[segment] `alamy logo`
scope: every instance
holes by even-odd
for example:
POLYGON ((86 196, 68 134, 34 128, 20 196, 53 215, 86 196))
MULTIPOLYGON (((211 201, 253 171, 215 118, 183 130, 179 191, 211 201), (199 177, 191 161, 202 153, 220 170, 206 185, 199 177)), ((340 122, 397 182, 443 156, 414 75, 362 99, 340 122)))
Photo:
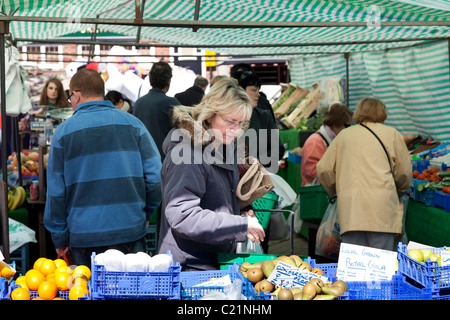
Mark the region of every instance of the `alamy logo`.
POLYGON ((67 15, 67 20, 66 27, 70 30, 68 31, 74 32, 79 31, 81 27, 81 19, 82 15, 81 10, 78 6, 72 4, 67 7, 66 11, 67 15))

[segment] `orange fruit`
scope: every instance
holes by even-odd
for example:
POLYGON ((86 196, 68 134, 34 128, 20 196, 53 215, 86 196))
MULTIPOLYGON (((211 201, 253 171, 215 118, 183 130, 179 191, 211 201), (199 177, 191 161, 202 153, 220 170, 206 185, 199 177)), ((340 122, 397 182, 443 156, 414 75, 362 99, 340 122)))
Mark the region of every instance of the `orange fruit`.
POLYGON ((21 287, 17 287, 19 288, 14 289, 11 294, 11 299, 14 300, 30 300, 31 297, 29 292, 28 290, 21 287))
POLYGON ((43 261, 47 259, 48 258, 42 257, 40 258, 38 258, 35 262, 33 266, 33 269, 38 270, 40 270, 40 266, 43 261))
POLYGON ((56 265, 53 260, 49 259, 45 259, 47 260, 42 261, 41 265, 40 263, 39 271, 46 276, 49 274, 54 273, 56 269, 56 265))
POLYGON ((65 300, 63 298, 59 297, 55 297, 55 298, 51 300, 65 300))
POLYGON ((8 266, 4 266, 1 270, 1 276, 7 279, 8 281, 16 272, 11 266, 7 265, 8 266))
POLYGON ((68 266, 65 260, 61 259, 57 258, 59 259, 55 259, 54 262, 57 268, 58 268, 62 266, 68 267, 66 266, 68 266))
POLYGON ((51 300, 56 297, 58 291, 55 283, 50 281, 44 281, 39 285, 38 290, 39 297, 45 300, 51 300))
POLYGON ((26 285, 26 278, 25 276, 22 276, 18 277, 15 281, 16 285, 18 285, 23 288, 28 290, 28 287, 26 285))
POLYGON ((56 274, 59 273, 67 273, 72 274, 73 271, 72 270, 69 266, 61 266, 57 267, 57 268, 54 273, 56 274))
POLYGON ((55 283, 58 289, 58 290, 63 291, 69 290, 71 288, 72 278, 71 274, 63 272, 61 272, 55 274, 55 283))
POLYGON ((81 277, 85 278, 88 282, 91 276, 91 272, 89 268, 87 266, 83 265, 80 265, 76 267, 73 272, 74 274, 74 278, 81 277))
POLYGON ((81 285, 76 285, 72 287, 69 292, 69 300, 78 300, 79 297, 84 297, 86 293, 87 295, 89 292, 89 290, 83 286, 81 285))
POLYGON ((26 283, 27 287, 31 290, 38 290, 38 288, 41 283, 41 282, 45 281, 45 277, 42 273, 38 271, 33 271, 35 272, 27 272, 26 277, 26 283))
POLYGON ((45 277, 46 281, 50 281, 54 283, 55 283, 55 273, 50 273, 52 274, 49 274, 45 277))

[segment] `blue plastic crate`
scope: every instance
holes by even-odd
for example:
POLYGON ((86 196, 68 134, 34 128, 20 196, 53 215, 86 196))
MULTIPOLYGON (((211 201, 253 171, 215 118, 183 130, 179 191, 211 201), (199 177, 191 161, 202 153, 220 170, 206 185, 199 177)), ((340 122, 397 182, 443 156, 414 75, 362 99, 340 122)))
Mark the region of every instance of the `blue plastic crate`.
MULTIPOLYGON (((399 243, 398 246, 398 273, 406 276, 425 288, 430 288, 435 290, 450 289, 450 266, 438 266, 437 262, 427 261, 421 263, 408 256, 408 251, 405 244, 399 243)), ((430 250, 437 253, 441 248, 430 248, 430 250)))
POLYGON ((178 262, 171 265, 167 272, 134 272, 106 271, 104 266, 95 263, 95 252, 91 257, 91 296, 93 300, 157 300, 180 300, 180 279, 181 267, 178 262))
POLYGON ((396 275, 389 281, 350 281, 346 282, 348 289, 348 300, 433 300, 433 292, 431 288, 419 288, 407 282, 404 276, 396 275))
POLYGON ((324 276, 328 277, 330 279, 334 278, 336 274, 337 270, 337 263, 317 263, 315 259, 311 259, 307 262, 309 262, 312 267, 312 268, 316 268, 316 267, 322 270, 324 274, 324 276))
POLYGON ((0 300, 6 300, 8 299, 9 289, 8 283, 6 279, 2 277, 0 277, 0 300))
POLYGON ((291 152, 291 150, 289 150, 288 153, 288 161, 291 162, 297 163, 301 164, 302 158, 303 157, 297 154, 299 153, 295 152, 291 152))
POLYGON ((214 291, 224 292, 224 287, 212 286, 195 286, 208 281, 214 278, 220 278, 229 275, 232 282, 238 279, 242 281, 242 294, 249 300, 259 300, 264 299, 264 295, 258 296, 252 285, 238 270, 239 266, 235 263, 228 266, 228 269, 201 271, 189 271, 181 272, 180 283, 181 281, 181 300, 197 300, 214 291))
POLYGON ((428 168, 430 164, 430 160, 412 160, 411 163, 413 172, 415 170, 416 170, 420 173, 424 172, 422 171, 428 168))
POLYGON ((443 208, 444 211, 449 212, 450 212, 450 194, 445 193, 441 191, 435 191, 434 196, 434 206, 437 207, 443 208))

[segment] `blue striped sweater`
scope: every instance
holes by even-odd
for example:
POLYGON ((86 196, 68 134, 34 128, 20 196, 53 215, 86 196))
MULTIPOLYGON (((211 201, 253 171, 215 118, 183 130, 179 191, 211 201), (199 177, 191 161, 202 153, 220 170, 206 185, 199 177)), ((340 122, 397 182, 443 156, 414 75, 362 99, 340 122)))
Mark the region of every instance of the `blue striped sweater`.
POLYGON ((70 118, 65 121, 55 130, 49 154, 47 172, 47 194, 44 218, 45 227, 51 232, 53 243, 57 249, 70 244, 73 247, 88 247, 103 246, 134 241, 146 235, 145 223, 161 201, 160 175, 161 163, 159 152, 150 134, 141 121, 132 115, 118 109, 108 101, 97 101, 80 104, 70 118))

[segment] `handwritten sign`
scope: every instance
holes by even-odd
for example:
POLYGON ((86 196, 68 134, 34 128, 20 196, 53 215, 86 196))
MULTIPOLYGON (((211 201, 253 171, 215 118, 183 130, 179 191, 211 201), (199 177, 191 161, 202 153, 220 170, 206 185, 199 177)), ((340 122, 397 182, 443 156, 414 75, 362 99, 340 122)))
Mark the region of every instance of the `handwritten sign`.
POLYGON ((321 276, 308 271, 293 266, 283 262, 284 261, 279 261, 267 280, 272 283, 279 286, 283 286, 283 288, 301 288, 313 278, 321 278, 324 282, 328 281, 328 277, 321 276))
POLYGON ((377 281, 382 280, 390 280, 395 273, 397 260, 397 252, 344 243, 341 243, 337 271, 336 275, 338 279, 345 281, 369 281, 373 280, 377 281))
POLYGON ((450 251, 445 250, 441 250, 439 254, 440 254, 441 258, 441 266, 446 266, 450 265, 450 251))

